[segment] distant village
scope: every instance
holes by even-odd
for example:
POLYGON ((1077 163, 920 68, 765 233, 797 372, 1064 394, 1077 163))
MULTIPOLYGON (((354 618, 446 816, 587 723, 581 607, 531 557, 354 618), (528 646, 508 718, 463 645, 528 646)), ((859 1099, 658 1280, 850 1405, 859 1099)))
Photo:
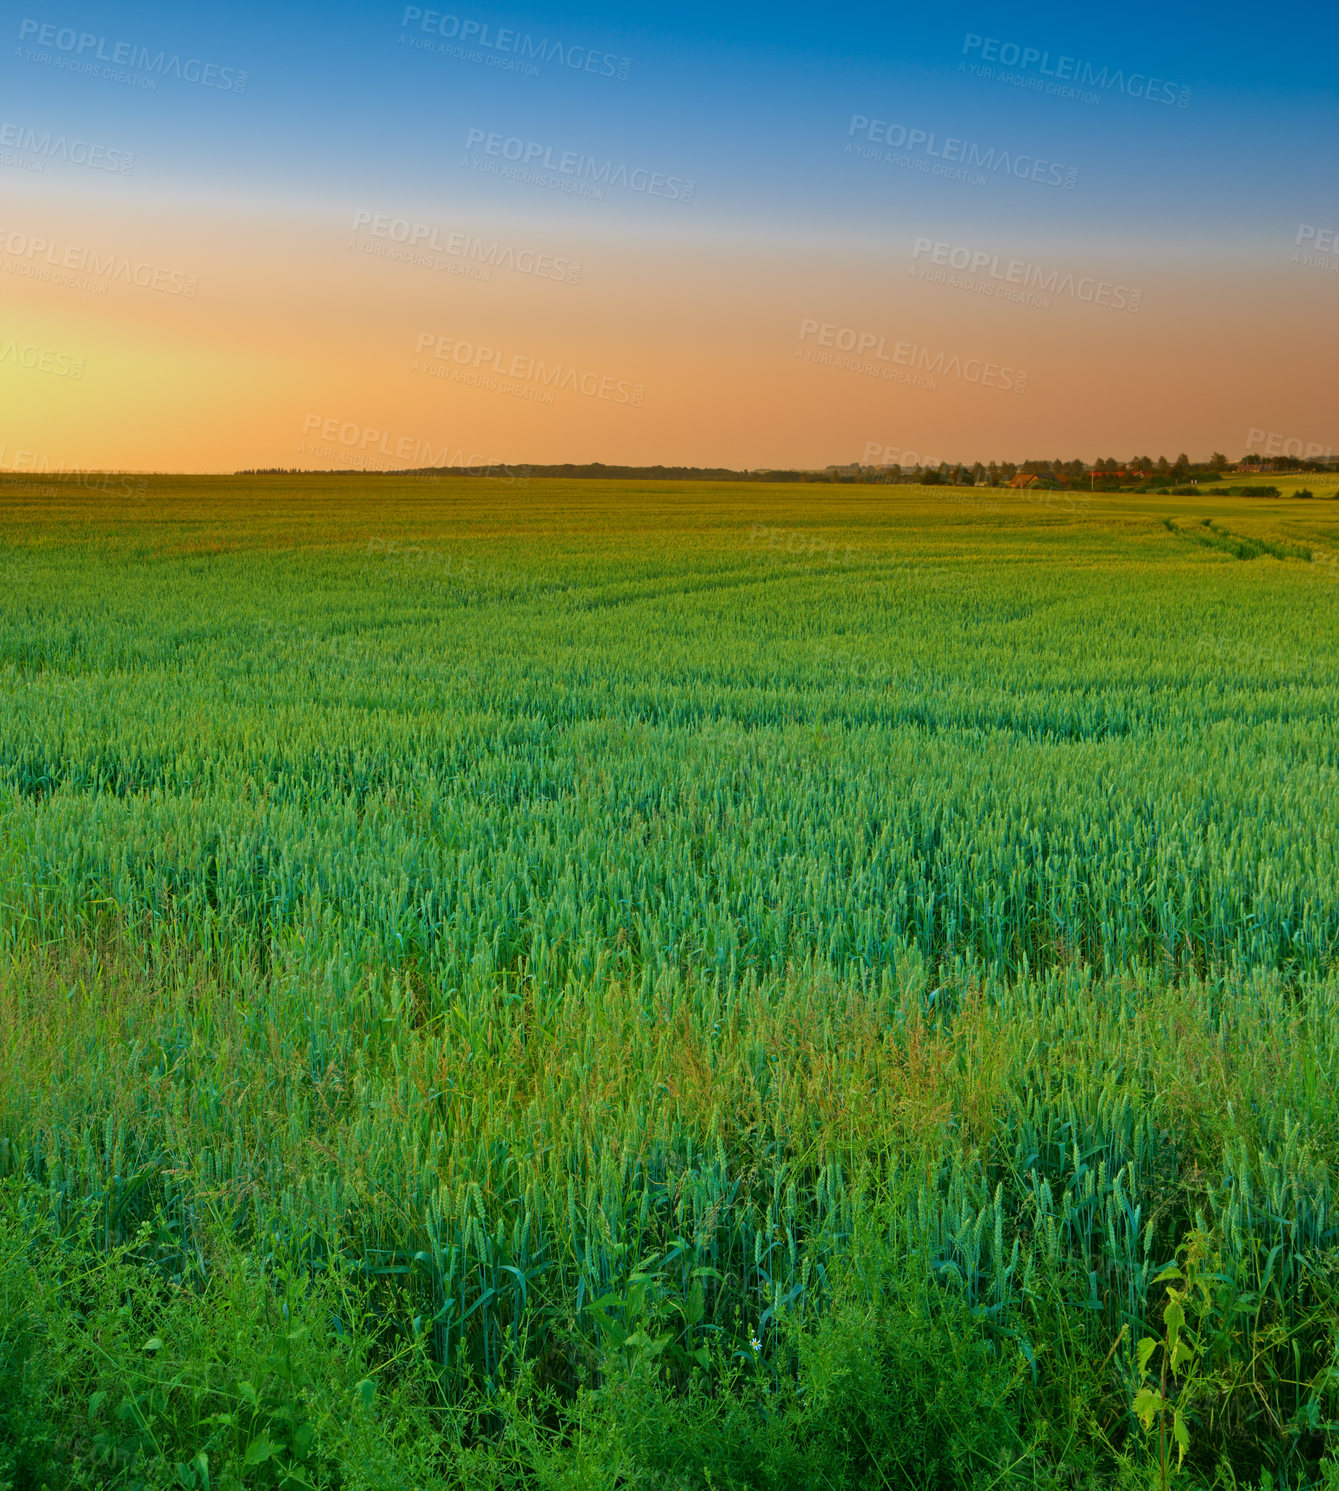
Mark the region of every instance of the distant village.
POLYGON ((895 483, 1063 490, 1079 488, 1096 492, 1147 491, 1189 495, 1202 483, 1218 483, 1237 475, 1326 473, 1339 470, 1339 456, 1306 461, 1285 457, 1246 456, 1236 463, 1217 451, 1205 462, 1193 462, 1183 453, 1173 460, 1140 456, 1123 463, 1114 458, 1102 459, 1091 465, 1081 460, 1030 460, 1019 463, 1003 462, 901 466, 854 463, 828 466, 819 479, 868 483, 895 483))

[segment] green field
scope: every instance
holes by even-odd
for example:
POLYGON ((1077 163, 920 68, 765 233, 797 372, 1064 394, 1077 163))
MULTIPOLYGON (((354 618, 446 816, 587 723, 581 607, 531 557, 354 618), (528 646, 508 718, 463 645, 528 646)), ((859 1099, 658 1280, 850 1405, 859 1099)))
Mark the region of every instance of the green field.
POLYGON ((1335 478, 1305 478, 1312 502, 893 487, 522 482, 366 477, 152 479, 141 502, 66 485, 0 488, 0 1487, 986 1487, 1339 1485, 1339 1030, 1339 509, 1335 478), (1189 1356, 1137 1344, 1166 1334, 1180 1294, 1189 1356))

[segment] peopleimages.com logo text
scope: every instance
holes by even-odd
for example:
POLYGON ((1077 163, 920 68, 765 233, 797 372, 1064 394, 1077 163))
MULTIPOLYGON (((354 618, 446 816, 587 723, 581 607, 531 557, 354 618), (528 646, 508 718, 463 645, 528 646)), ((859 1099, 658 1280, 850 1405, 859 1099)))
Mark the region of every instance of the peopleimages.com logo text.
POLYGON ((1259 448, 1259 453, 1271 457, 1281 457, 1305 460, 1333 457, 1333 448, 1316 441, 1304 441, 1297 436, 1286 437, 1280 433, 1252 427, 1248 430, 1246 449, 1249 454, 1259 448))
MULTIPOLYGON (((62 485, 101 491, 111 495, 131 496, 143 499, 147 485, 146 477, 112 471, 103 471, 71 465, 61 460, 53 466, 49 457, 41 453, 20 448, 11 452, 7 446, 0 445, 0 473, 4 478, 4 490, 9 491, 23 490, 11 480, 13 475, 38 476, 57 478, 62 485)), ((53 496, 59 494, 56 486, 38 488, 33 485, 30 489, 34 495, 53 496)))
MULTIPOLYGON (((1016 259, 1001 260, 1000 256, 988 251, 917 236, 911 257, 914 262, 927 255, 929 265, 942 266, 964 272, 965 287, 977 288, 969 282, 975 277, 1022 289, 1063 296, 1119 310, 1139 311, 1142 300, 1142 290, 1070 271, 1016 259)), ((912 272, 919 278, 931 278, 924 265, 912 272)))
POLYGON ((308 413, 303 420, 302 436, 297 453, 309 457, 341 460, 351 469, 385 469, 372 466, 378 458, 412 464, 419 468, 441 468, 454 467, 473 472, 503 471, 509 473, 503 480, 515 481, 512 471, 501 460, 444 445, 438 448, 431 438, 393 434, 380 428, 317 413, 308 413))
POLYGON ((30 154, 114 173, 130 175, 133 170, 135 154, 52 133, 49 129, 40 133, 31 127, 5 122, 0 124, 0 145, 30 154))
POLYGON ((31 344, 21 345, 14 340, 0 337, 0 364, 8 363, 24 369, 62 377, 82 378, 86 361, 83 357, 31 344))
POLYGON ((459 339, 424 331, 418 334, 416 350, 419 355, 410 370, 432 372, 432 363, 446 364, 538 386, 543 389, 572 392, 614 403, 642 407, 644 400, 644 385, 560 363, 547 363, 541 358, 528 354, 513 354, 509 357, 501 350, 459 339))
MULTIPOLYGON (((437 226, 376 213, 360 208, 354 212, 353 233, 367 233, 373 239, 383 240, 387 246, 382 256, 428 267, 438 267, 436 260, 450 258, 482 266, 485 270, 504 269, 546 280, 558 280, 575 285, 579 283, 582 267, 581 263, 529 248, 519 248, 495 239, 489 240, 461 231, 445 232, 437 226)), ((365 242, 363 248, 376 253, 372 244, 365 242)))
POLYGON ((976 357, 937 351, 906 341, 896 341, 889 350, 887 338, 879 333, 802 318, 797 342, 811 345, 796 345, 796 356, 842 370, 883 377, 934 390, 939 376, 1019 394, 1026 392, 1029 373, 976 357), (819 351, 825 347, 850 356, 838 357, 819 351))
MULTIPOLYGON (((1073 189, 1078 180, 1078 168, 1045 160, 1026 154, 982 147, 977 143, 951 136, 939 137, 935 132, 856 114, 851 117, 848 136, 906 151, 912 156, 921 155, 960 165, 968 172, 1003 174, 1049 186, 1073 189)), ((848 140, 847 152, 854 149, 848 140)))
POLYGON ((1328 228, 1318 228, 1314 225, 1300 224, 1298 228, 1291 262, 1307 267, 1339 272, 1339 230, 1328 228))
MULTIPOLYGON (((197 296, 198 277, 117 254, 75 245, 62 246, 45 238, 0 226, 0 254, 29 265, 38 270, 52 270, 66 273, 85 277, 93 281, 121 281, 128 285, 192 299, 197 296)), ((45 279, 51 277, 45 271, 30 277, 45 279)))
POLYGON ((407 5, 401 20, 402 30, 415 30, 426 36, 439 36, 444 40, 540 63, 554 62, 573 71, 599 76, 627 79, 632 59, 590 47, 546 38, 536 39, 527 33, 436 10, 407 5))
MULTIPOLYGON (((1039 75, 1056 80, 1057 84, 1072 84, 1078 87, 1120 92, 1130 97, 1185 108, 1189 102, 1190 88, 1146 74, 1102 67, 1098 71, 1086 60, 1058 54, 1052 66, 1052 53, 1033 47, 967 32, 961 54, 975 56, 983 63, 996 64, 1026 72, 1034 67, 1039 75)), ((960 64, 960 71, 968 65, 960 64)))
POLYGON ((557 150, 552 146, 486 131, 478 127, 467 130, 466 151, 481 149, 483 155, 504 160, 523 173, 553 172, 601 187, 613 186, 673 201, 692 202, 695 181, 639 167, 633 167, 570 150, 557 150))
MULTIPOLYGON (((70 63, 70 70, 92 73, 101 71, 92 64, 100 62, 129 69, 132 73, 151 74, 156 77, 175 78, 226 92, 243 93, 246 85, 248 73, 161 50, 156 51, 136 43, 110 40, 104 36, 26 17, 19 23, 19 40, 32 39, 40 48, 51 48, 66 57, 53 59, 59 67, 70 63)), ((28 60, 49 60, 39 54, 28 60)))

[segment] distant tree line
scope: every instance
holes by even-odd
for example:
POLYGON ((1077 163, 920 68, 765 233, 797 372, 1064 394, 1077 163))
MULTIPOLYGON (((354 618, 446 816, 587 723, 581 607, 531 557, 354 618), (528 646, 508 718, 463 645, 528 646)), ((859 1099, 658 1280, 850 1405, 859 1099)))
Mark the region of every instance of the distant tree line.
POLYGON ((1232 463, 1223 452, 1213 452, 1207 461, 1195 462, 1182 452, 1173 461, 1164 456, 1135 455, 1123 461, 1112 456, 1089 463, 1079 459, 1031 459, 1020 462, 952 463, 906 466, 870 466, 855 464, 827 468, 826 476, 833 481, 912 483, 920 485, 1020 485, 1019 478, 1033 477, 1038 484, 1061 487, 1082 486, 1095 491, 1142 490, 1192 491, 1197 484, 1221 481, 1225 474, 1239 469, 1250 471, 1333 471, 1331 462, 1245 456, 1240 463, 1232 463))
POLYGON ((493 465, 437 467, 378 473, 360 469, 334 471, 297 468, 256 468, 236 472, 238 476, 350 475, 388 474, 419 477, 486 477, 741 482, 836 483, 902 483, 926 485, 1007 485, 1020 476, 1032 476, 1059 486, 1083 486, 1100 491, 1142 486, 1170 487, 1220 479, 1222 474, 1239 468, 1262 471, 1333 471, 1333 463, 1248 455, 1235 464, 1222 452, 1213 452, 1206 462, 1192 462, 1185 452, 1172 459, 1139 455, 1123 461, 1111 456, 1090 463, 1080 459, 1033 459, 1016 462, 914 464, 909 466, 852 464, 822 470, 641 465, 612 465, 599 462, 534 465, 493 465))
POLYGON ((811 470, 739 470, 731 468, 652 465, 648 466, 615 465, 596 462, 583 464, 457 466, 381 471, 358 468, 333 470, 324 468, 251 468, 234 472, 239 476, 354 475, 394 475, 418 477, 541 477, 575 479, 640 479, 686 481, 736 481, 827 482, 833 479, 828 472, 811 470))

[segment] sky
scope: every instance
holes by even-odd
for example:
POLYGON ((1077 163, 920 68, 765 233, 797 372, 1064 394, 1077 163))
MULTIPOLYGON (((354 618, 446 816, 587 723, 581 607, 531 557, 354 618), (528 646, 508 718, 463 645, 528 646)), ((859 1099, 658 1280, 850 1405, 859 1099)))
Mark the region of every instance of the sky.
POLYGON ((1339 11, 1313 1, 1274 10, 1141 3, 1129 6, 583 4, 232 3, 210 7, 18 0, 0 13, 0 350, 0 469, 182 471, 578 462, 763 467, 1222 453, 1339 451, 1339 113, 1332 75, 1339 11))

